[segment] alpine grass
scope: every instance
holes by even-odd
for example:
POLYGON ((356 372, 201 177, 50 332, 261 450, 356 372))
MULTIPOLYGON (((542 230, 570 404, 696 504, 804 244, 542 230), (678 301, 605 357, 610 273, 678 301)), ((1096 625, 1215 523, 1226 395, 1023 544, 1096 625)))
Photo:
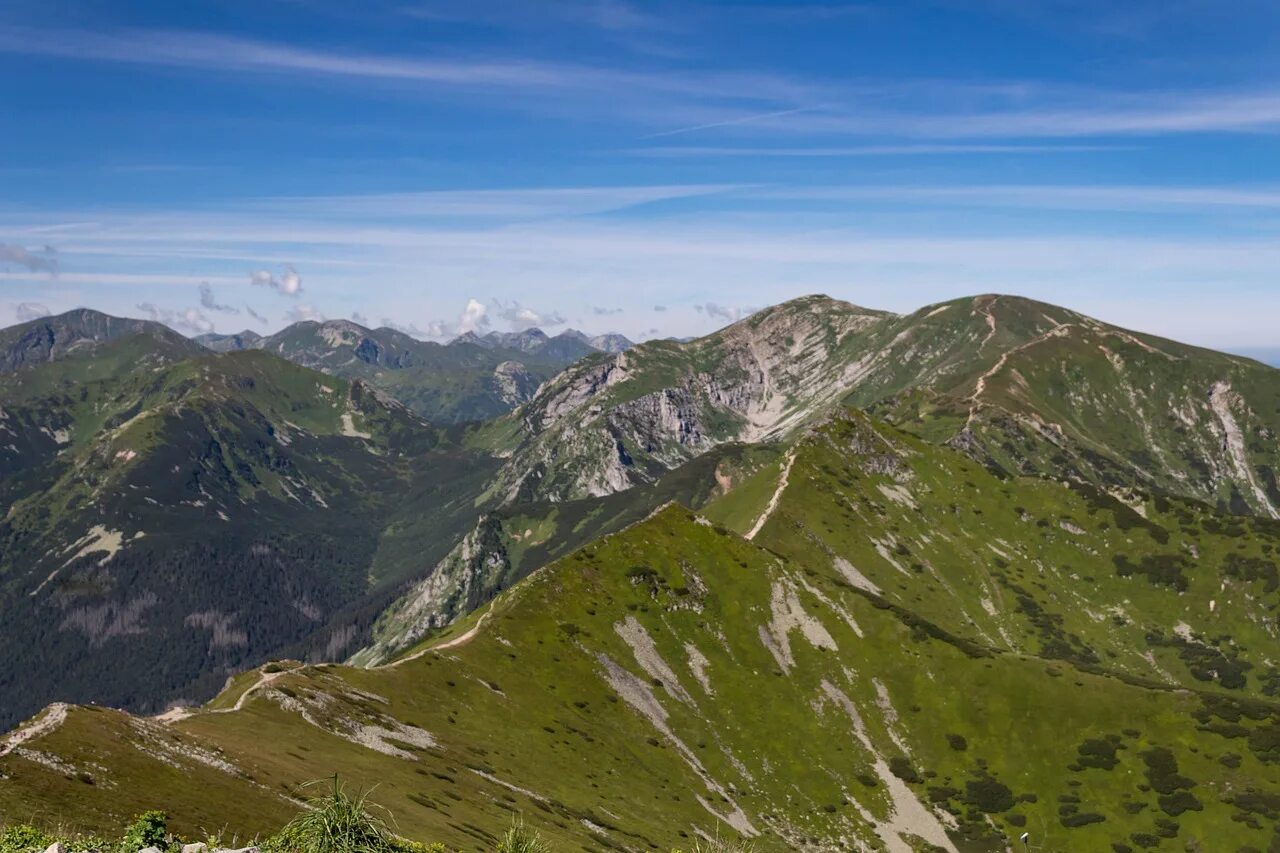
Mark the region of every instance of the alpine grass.
POLYGON ((398 848, 395 836, 385 820, 370 813, 367 791, 350 795, 336 774, 332 779, 332 790, 323 796, 310 799, 305 810, 286 825, 266 846, 275 853, 391 853, 398 848))
POLYGON ((516 818, 512 825, 503 836, 497 848, 497 853, 550 853, 550 849, 537 832, 526 827, 522 818, 516 818))

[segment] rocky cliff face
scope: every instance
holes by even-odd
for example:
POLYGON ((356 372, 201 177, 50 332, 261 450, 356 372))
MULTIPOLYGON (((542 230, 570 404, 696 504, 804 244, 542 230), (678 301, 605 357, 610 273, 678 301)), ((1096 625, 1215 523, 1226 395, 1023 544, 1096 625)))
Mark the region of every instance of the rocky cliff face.
POLYGON ((844 374, 830 369, 847 340, 890 316, 821 297, 811 297, 766 310, 711 336, 688 343, 657 341, 571 369, 543 387, 536 398, 512 416, 521 422, 523 437, 494 491, 506 501, 537 499, 563 500, 610 493, 655 480, 661 474, 722 443, 770 441, 787 434, 834 405, 848 391, 844 374))

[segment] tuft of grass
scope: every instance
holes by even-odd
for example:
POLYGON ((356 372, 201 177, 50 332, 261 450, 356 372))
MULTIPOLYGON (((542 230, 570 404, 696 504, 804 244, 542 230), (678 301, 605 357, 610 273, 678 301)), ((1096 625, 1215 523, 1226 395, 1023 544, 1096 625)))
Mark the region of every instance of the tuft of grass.
MULTIPOLYGON (((306 809, 291 821, 264 845, 272 853, 392 853, 401 847, 387 822, 369 812, 368 792, 349 793, 336 774, 332 779, 332 790, 326 795, 308 800, 306 809)), ((315 785, 318 781, 307 784, 315 785)))
MULTIPOLYGON (((718 836, 711 840, 695 839, 691 853, 753 853, 754 847, 750 841, 722 839, 718 836)), ((673 850, 672 853, 684 853, 680 850, 673 850)))
POLYGON ((528 828, 524 823, 522 818, 516 818, 512 825, 503 836, 497 848, 497 853, 550 853, 550 848, 536 831, 528 828))

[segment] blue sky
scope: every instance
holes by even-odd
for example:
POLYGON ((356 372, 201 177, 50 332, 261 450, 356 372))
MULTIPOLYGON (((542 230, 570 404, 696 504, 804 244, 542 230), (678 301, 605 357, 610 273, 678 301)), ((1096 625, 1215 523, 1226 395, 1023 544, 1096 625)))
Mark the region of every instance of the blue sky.
POLYGON ((185 331, 273 330, 298 317, 352 317, 442 339, 470 328, 571 327, 643 337, 704 333, 752 309, 814 291, 894 311, 981 292, 1013 292, 1066 305, 1111 321, 1221 348, 1280 346, 1280 4, 1268 2, 1045 0, 874 0, 852 3, 427 0, 200 2, 0 1, 0 323, 84 304, 119 314, 156 316, 185 331))

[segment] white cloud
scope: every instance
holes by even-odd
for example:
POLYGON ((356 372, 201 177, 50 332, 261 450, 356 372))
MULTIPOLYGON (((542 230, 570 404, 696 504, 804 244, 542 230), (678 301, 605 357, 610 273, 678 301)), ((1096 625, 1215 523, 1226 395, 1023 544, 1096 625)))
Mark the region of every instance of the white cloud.
POLYGON ((544 313, 525 306, 518 302, 504 303, 499 300, 494 300, 495 313, 497 317, 508 324, 513 331, 521 331, 534 327, 547 328, 565 324, 567 320, 558 312, 544 313))
POLYGON ((205 309, 221 313, 234 314, 239 314, 240 310, 233 306, 220 304, 216 300, 212 287, 208 281, 202 281, 198 287, 201 305, 205 309))
POLYGON ((14 313, 18 322, 26 322, 48 316, 52 313, 45 304, 36 302, 20 302, 15 306, 14 313))
POLYGON ((287 311, 285 316, 288 321, 296 323, 297 322, 310 321, 322 322, 327 318, 313 306, 308 304, 299 304, 293 306, 287 311))
POLYGON ((597 316, 610 316, 623 313, 624 309, 620 308, 610 308, 598 306, 593 306, 591 309, 593 314, 597 316))
POLYGON ((459 317, 457 329, 457 334, 474 333, 479 333, 489 327, 490 323, 487 306, 474 298, 470 298, 459 317))
POLYGON ((246 304, 245 310, 248 315, 259 324, 266 324, 270 322, 267 317, 257 312, 250 306, 246 304))
POLYGON ((370 322, 367 316, 358 311, 353 311, 351 315, 352 321, 364 327, 369 327, 370 322))
POLYGON ((21 245, 0 244, 0 265, 14 264, 24 268, 31 272, 43 272, 53 276, 58 274, 58 261, 56 250, 52 247, 47 245, 38 250, 29 250, 21 245))
POLYGON ((285 265, 277 276, 265 268, 254 271, 250 274, 250 281, 253 285, 271 288, 284 295, 297 297, 302 291, 302 280, 300 275, 292 265, 285 265))

